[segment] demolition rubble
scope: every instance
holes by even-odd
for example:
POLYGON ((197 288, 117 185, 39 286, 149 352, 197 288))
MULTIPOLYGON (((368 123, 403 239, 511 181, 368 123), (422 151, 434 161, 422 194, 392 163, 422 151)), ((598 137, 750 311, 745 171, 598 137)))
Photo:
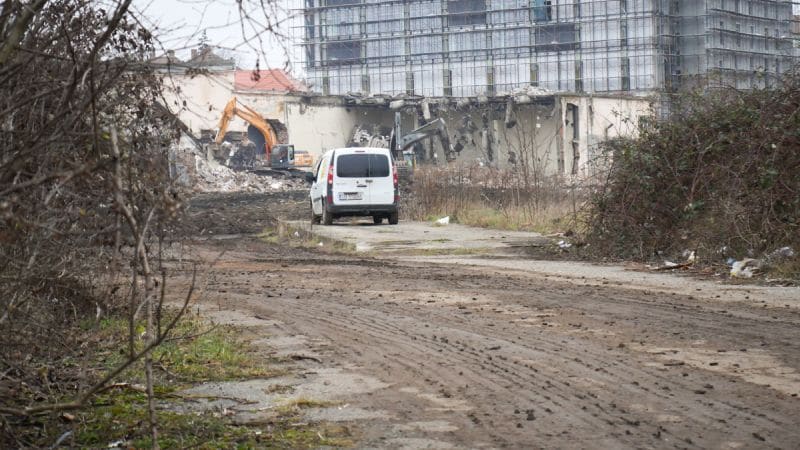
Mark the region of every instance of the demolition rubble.
POLYGON ((240 192, 261 193, 278 192, 303 189, 306 185, 304 180, 288 172, 272 171, 267 172, 234 170, 208 157, 202 146, 190 136, 183 134, 179 142, 174 145, 172 149, 173 164, 172 169, 174 175, 179 182, 197 193, 218 192, 240 192))

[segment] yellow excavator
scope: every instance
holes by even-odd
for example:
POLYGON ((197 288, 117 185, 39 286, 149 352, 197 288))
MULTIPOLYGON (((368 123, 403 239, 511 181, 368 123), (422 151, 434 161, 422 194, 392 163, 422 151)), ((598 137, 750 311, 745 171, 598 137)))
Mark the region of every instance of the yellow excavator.
POLYGON ((255 110, 238 102, 234 96, 226 105, 221 116, 215 141, 217 145, 222 144, 231 121, 235 117, 241 118, 249 123, 247 133, 248 139, 255 145, 250 154, 242 149, 228 156, 234 166, 242 166, 254 165, 254 163, 274 169, 293 169, 295 165, 295 153, 294 146, 286 143, 286 127, 277 120, 266 119, 255 110))

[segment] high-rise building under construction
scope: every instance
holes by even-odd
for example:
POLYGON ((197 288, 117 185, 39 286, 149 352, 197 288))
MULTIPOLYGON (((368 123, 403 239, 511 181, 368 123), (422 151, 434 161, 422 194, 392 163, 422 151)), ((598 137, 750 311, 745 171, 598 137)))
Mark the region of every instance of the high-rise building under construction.
POLYGON ((793 12, 792 0, 303 0, 301 35, 303 67, 312 90, 325 94, 376 93, 446 97, 493 96, 534 85, 551 92, 636 93, 677 90, 681 87, 707 83, 747 89, 768 84, 792 65, 791 25, 793 12))

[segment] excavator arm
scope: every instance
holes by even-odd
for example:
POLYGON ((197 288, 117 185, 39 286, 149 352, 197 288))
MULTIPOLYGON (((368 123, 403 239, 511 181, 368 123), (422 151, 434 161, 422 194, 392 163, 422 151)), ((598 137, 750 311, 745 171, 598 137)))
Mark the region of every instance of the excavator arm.
POLYGON ((451 146, 447 128, 444 120, 439 118, 416 129, 403 136, 399 136, 401 128, 399 114, 396 115, 395 137, 396 141, 395 146, 395 151, 399 154, 416 143, 431 137, 438 136, 442 147, 446 154, 446 159, 449 161, 456 159, 457 153, 460 149, 456 149, 451 146))
POLYGON ((241 118, 258 130, 264 137, 266 145, 266 154, 269 155, 272 148, 279 142, 275 132, 270 124, 256 111, 244 105, 238 106, 236 97, 233 97, 226 105, 221 116, 215 141, 218 144, 222 143, 230 122, 234 116, 241 118))

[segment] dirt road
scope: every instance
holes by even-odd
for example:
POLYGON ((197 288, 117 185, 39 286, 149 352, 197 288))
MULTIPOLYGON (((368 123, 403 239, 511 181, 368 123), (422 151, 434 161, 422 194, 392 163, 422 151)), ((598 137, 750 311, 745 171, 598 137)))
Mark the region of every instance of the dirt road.
MULTIPOLYGON (((511 268, 469 260, 470 265, 449 264, 443 257, 379 258, 357 254, 337 255, 267 243, 242 235, 231 239, 197 241, 194 252, 198 258, 219 259, 211 273, 204 302, 220 317, 255 327, 263 334, 265 352, 291 357, 301 374, 279 380, 292 388, 286 396, 309 397, 333 403, 308 410, 308 419, 338 422, 348 427, 358 448, 796 448, 800 438, 800 296, 784 290, 780 302, 770 301, 775 295, 754 287, 729 299, 725 290, 711 291, 707 284, 694 289, 690 279, 653 289, 613 282, 589 275, 562 278, 518 264, 511 268)), ((302 208, 302 197, 287 200, 302 208)))

